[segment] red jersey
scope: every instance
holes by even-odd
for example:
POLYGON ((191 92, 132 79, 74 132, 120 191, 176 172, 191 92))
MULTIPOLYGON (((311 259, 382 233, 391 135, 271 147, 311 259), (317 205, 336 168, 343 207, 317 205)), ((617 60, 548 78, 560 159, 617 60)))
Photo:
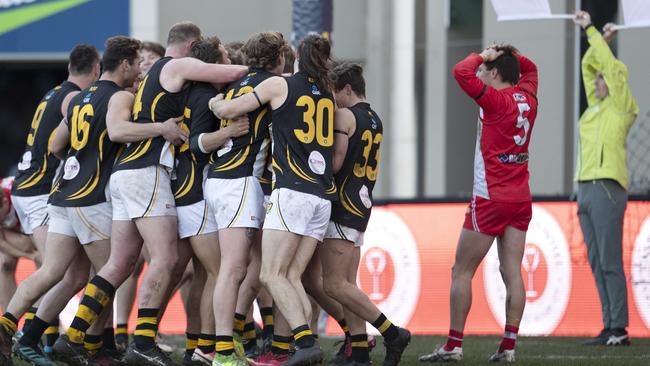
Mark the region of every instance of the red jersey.
POLYGON ((14 177, 7 177, 0 180, 0 187, 2 188, 3 192, 7 199, 9 206, 9 210, 6 217, 0 223, 0 228, 15 230, 19 231, 19 222, 17 214, 14 208, 11 203, 11 194, 12 186, 14 181, 14 177))
POLYGON ((453 67, 454 76, 463 91, 475 100, 480 107, 475 154, 473 195, 498 202, 522 202, 531 201, 528 166, 528 148, 535 119, 538 105, 536 96, 538 84, 537 67, 532 61, 520 55, 518 56, 521 76, 518 85, 498 90, 486 85, 478 78, 476 71, 483 62, 481 55, 473 53, 453 67))

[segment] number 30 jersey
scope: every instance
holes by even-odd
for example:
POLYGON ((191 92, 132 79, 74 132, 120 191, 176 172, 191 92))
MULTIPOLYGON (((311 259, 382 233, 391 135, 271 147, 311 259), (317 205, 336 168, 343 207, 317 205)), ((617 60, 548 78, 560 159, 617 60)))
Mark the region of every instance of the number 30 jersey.
POLYGON ((273 162, 273 168, 276 188, 286 188, 301 192, 315 195, 328 200, 336 200, 336 186, 333 178, 332 167, 332 162, 334 135, 334 103, 332 94, 328 91, 320 89, 305 73, 300 72, 284 79, 288 85, 288 94, 284 104, 272 112, 273 162))
POLYGON ((516 85, 498 90, 484 84, 476 75, 476 70, 483 62, 482 57, 474 53, 454 66, 454 76, 462 89, 480 105, 477 137, 475 151, 473 195, 498 202, 524 202, 531 201, 528 166, 529 154, 528 148, 537 112, 538 103, 536 98, 538 84, 537 67, 531 60, 519 55, 521 77, 516 85))
POLYGON ((331 220, 341 225, 365 232, 370 216, 373 203, 372 192, 377 178, 380 156, 380 147, 383 137, 383 125, 376 113, 371 109, 369 103, 361 102, 349 108, 356 120, 356 130, 349 138, 347 152, 341 169, 335 176, 339 200, 332 204, 331 220))
POLYGON ((68 109, 67 117, 70 136, 70 148, 64 161, 63 172, 56 183, 50 196, 50 203, 64 207, 77 207, 93 205, 107 201, 105 189, 110 177, 111 171, 121 144, 114 143, 109 139, 106 126, 106 115, 110 98, 117 92, 122 90, 115 82, 100 79, 71 99, 68 109))

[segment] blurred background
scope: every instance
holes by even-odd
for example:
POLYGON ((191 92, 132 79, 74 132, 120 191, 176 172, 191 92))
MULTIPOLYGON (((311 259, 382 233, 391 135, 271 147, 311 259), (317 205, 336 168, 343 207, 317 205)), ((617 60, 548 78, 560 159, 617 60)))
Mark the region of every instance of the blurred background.
MULTIPOLYGON (((308 11, 322 2, 318 0, 256 0, 234 1, 196 0, 13 0, 0 2, 0 125, 3 132, 0 136, 0 174, 11 174, 21 154, 34 109, 43 93, 66 77, 65 59, 69 50, 77 43, 94 43, 101 51, 105 38, 117 34, 128 34, 139 39, 164 43, 170 26, 181 19, 195 21, 206 35, 217 35, 224 41, 245 40, 253 31, 280 30, 288 39, 296 28, 313 26, 310 22, 331 22, 335 58, 360 62, 365 66, 369 100, 383 119, 386 131, 379 179, 375 194, 377 198, 433 198, 464 199, 471 194, 477 108, 458 88, 451 75, 452 66, 468 54, 494 42, 511 42, 538 64, 540 81, 540 107, 532 138, 530 168, 533 194, 539 196, 566 196, 572 193, 576 143, 575 128, 578 116, 585 107, 583 92, 576 93, 577 54, 586 50, 584 35, 568 20, 548 20, 497 22, 490 0, 332 0, 332 10, 316 13, 308 11), (299 15, 294 23, 292 14, 295 10, 299 15)), ((649 190, 647 154, 650 137, 647 126, 650 95, 647 60, 650 50, 643 46, 650 37, 650 27, 621 31, 611 48, 629 68, 631 88, 641 107, 641 113, 630 135, 631 193, 642 194, 649 190)), ((569 13, 578 7, 589 11, 599 29, 608 21, 620 22, 619 2, 614 0, 550 0, 552 13, 569 13)))

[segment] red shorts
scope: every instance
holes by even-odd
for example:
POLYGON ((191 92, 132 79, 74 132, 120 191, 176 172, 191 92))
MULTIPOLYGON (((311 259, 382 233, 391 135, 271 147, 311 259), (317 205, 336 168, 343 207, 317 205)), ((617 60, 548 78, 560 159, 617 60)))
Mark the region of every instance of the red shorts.
POLYGON ((532 215, 532 202, 496 202, 479 197, 473 197, 471 202, 466 212, 465 220, 463 228, 492 236, 502 236, 507 226, 511 226, 522 231, 527 231, 532 215))

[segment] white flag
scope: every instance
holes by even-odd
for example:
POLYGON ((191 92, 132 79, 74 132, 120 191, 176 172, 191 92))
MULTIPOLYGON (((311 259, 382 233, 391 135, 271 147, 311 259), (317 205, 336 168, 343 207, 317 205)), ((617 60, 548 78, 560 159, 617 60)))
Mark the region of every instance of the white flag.
POLYGON ((622 0, 622 6, 624 21, 624 25, 626 28, 633 27, 641 27, 650 26, 650 1, 646 0, 622 0))
POLYGON ((550 6, 548 0, 491 0, 494 9, 497 15, 497 20, 500 21, 516 20, 539 19, 548 19, 559 18, 566 19, 573 18, 573 15, 567 14, 555 15, 551 14, 550 6))

